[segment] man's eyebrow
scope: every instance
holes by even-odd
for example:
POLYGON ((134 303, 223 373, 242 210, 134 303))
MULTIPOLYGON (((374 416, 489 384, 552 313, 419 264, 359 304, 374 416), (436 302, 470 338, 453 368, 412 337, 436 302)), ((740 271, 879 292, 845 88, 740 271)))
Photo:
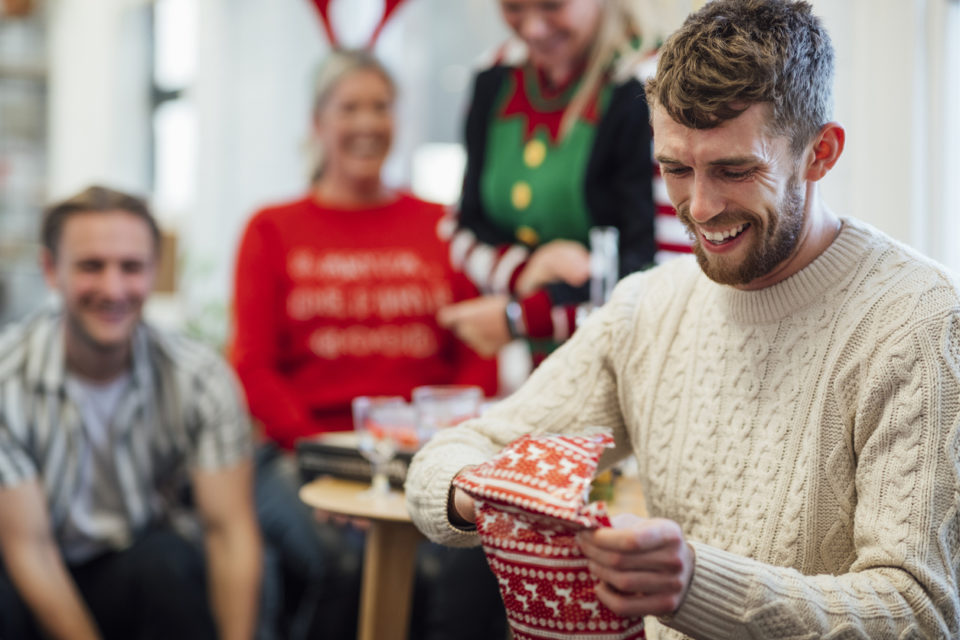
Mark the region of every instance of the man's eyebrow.
POLYGON ((659 154, 655 156, 657 161, 661 164, 684 164, 679 160, 665 155, 659 154))
POLYGON ((745 155, 743 156, 735 156, 714 160, 708 163, 711 166, 741 166, 751 164, 756 164, 760 162, 760 159, 752 155, 745 155))
MULTIPOLYGON (((745 155, 743 156, 735 156, 717 159, 709 162, 708 166, 741 166, 760 163, 760 159, 752 155, 745 155)), ((685 164, 681 160, 662 154, 655 155, 657 161, 661 164, 668 164, 681 165, 685 164)))

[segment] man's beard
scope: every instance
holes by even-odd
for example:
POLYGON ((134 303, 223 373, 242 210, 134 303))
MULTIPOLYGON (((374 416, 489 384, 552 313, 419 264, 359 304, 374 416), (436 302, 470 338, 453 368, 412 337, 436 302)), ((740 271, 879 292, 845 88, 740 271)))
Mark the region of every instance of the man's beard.
POLYGON ((738 263, 732 263, 727 256, 710 253, 702 247, 703 239, 696 231, 687 206, 677 208, 677 216, 694 238, 693 249, 700 267, 706 276, 718 283, 729 285, 744 285, 766 275, 791 256, 798 244, 804 220, 804 199, 803 186, 795 174, 788 182, 785 196, 779 204, 778 211, 770 213, 767 221, 768 227, 764 228, 758 216, 751 212, 742 210, 725 211, 711 220, 719 228, 729 228, 748 222, 752 232, 751 245, 743 259, 738 263))

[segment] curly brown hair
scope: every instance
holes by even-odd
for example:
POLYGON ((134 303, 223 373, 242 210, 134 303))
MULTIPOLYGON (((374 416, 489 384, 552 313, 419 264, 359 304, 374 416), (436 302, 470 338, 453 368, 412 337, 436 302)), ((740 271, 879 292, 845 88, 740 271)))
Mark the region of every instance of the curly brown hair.
POLYGON ((698 129, 712 128, 736 117, 754 103, 772 104, 771 129, 774 134, 788 136, 794 153, 799 153, 831 117, 834 53, 830 37, 808 2, 793 0, 714 0, 687 18, 682 27, 669 37, 661 50, 656 75, 646 83, 646 93, 649 104, 661 106, 673 120, 687 127, 698 129))

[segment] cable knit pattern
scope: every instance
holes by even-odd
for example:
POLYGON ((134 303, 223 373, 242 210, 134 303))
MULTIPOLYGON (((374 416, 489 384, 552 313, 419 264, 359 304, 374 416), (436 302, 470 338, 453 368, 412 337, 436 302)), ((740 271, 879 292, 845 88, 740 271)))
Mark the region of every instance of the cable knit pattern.
POLYGON ((524 432, 575 433, 595 424, 613 428, 617 445, 607 461, 632 453, 636 455, 650 514, 678 521, 696 550, 695 574, 683 606, 670 618, 647 620, 650 638, 960 638, 960 602, 957 591, 960 545, 960 287, 950 273, 865 224, 848 218, 837 240, 812 263, 789 279, 761 291, 740 291, 710 282, 691 259, 680 259, 623 280, 611 301, 539 368, 516 394, 494 406, 484 417, 440 434, 416 458, 408 475, 407 496, 416 523, 429 537, 447 544, 476 544, 476 536, 453 529, 445 518, 449 482, 462 466, 483 460, 524 432))

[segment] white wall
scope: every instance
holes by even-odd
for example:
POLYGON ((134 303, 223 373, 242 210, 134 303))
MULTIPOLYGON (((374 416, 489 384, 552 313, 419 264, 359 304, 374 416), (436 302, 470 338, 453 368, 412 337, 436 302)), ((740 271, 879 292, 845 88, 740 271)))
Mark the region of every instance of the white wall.
POLYGON ((54 199, 69 195, 93 182, 105 183, 144 194, 148 181, 147 147, 149 131, 148 108, 146 17, 144 3, 130 0, 63 0, 47 3, 49 26, 49 137, 48 196, 54 199))
MULTIPOLYGON (((956 123, 960 110, 948 112, 948 73, 960 73, 955 46, 951 66, 946 51, 951 27, 954 44, 959 35, 949 18, 956 19, 957 7, 950 8, 948 0, 814 0, 815 10, 822 16, 833 39, 837 55, 836 118, 847 130, 847 149, 832 174, 824 180, 824 195, 836 212, 863 219, 936 259, 960 270, 960 253, 954 249, 960 237, 954 219, 959 202, 944 195, 958 173, 947 166, 948 153, 960 149, 956 123)), ((960 79, 953 77, 954 92, 960 79)), ((954 109, 960 108, 954 96, 954 109)))
POLYGON ((300 195, 304 189, 304 166, 300 152, 305 136, 309 110, 310 78, 313 65, 325 46, 309 2, 293 0, 207 0, 200 4, 200 43, 197 84, 192 94, 199 117, 198 185, 195 213, 183 219, 180 228, 185 259, 181 287, 191 308, 213 301, 220 304, 228 298, 235 246, 242 224, 257 206, 300 195))

